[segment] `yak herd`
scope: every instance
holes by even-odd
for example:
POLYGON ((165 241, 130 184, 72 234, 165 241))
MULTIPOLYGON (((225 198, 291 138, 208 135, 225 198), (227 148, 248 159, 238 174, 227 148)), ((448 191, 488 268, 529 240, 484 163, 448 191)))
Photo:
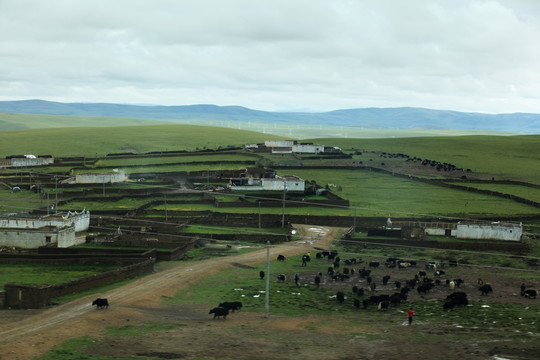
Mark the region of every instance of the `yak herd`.
MULTIPOLYGON (((459 290, 460 286, 466 282, 462 278, 444 279, 446 273, 442 268, 458 266, 458 262, 454 258, 441 262, 422 262, 423 267, 419 267, 416 261, 390 257, 383 262, 377 261, 365 261, 355 258, 349 258, 342 261, 338 255, 337 250, 316 252, 316 258, 321 260, 326 259, 329 263, 326 274, 319 272, 313 277, 313 284, 318 287, 323 284, 343 282, 350 279, 354 276, 360 278, 366 287, 352 286, 352 293, 357 297, 353 299, 353 306, 357 308, 367 308, 374 305, 380 310, 385 310, 392 306, 397 306, 407 301, 410 292, 415 290, 419 296, 425 296, 437 287, 445 287, 450 293, 444 300, 442 309, 448 311, 457 306, 465 306, 469 304, 467 293, 459 290), (386 269, 403 269, 402 275, 408 274, 409 278, 391 281, 391 276, 387 274, 379 274, 386 269), (387 290, 390 283, 394 293, 384 294, 376 294, 378 280, 387 290), (375 272, 380 273, 375 276, 375 272)), ((225 302, 210 310, 210 314, 214 314, 214 318, 219 317, 226 318, 230 311, 238 310, 242 307, 242 302, 225 302)), ((479 295, 486 296, 493 292, 492 286, 478 278, 476 284, 479 295)), ((533 299, 538 296, 538 291, 525 284, 521 284, 520 291, 522 297, 533 299)), ((340 290, 334 295, 337 302, 344 303, 346 298, 344 291, 340 290)), ((277 281, 285 282, 287 278, 286 274, 276 274, 277 281)), ((277 261, 286 261, 286 257, 278 254, 277 261)), ((265 275, 264 271, 259 271, 259 279, 264 279, 265 275)))

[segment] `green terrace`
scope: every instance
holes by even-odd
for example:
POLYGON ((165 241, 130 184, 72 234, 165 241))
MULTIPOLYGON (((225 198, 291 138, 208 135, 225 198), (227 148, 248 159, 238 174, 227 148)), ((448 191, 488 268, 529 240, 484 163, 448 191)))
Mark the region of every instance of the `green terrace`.
POLYGON ((507 184, 491 183, 483 183, 453 182, 449 182, 452 184, 484 190, 493 191, 501 193, 513 195, 530 200, 537 202, 540 202, 540 188, 528 187, 529 186, 507 184))
POLYGON ((252 155, 244 154, 218 154, 210 153, 205 155, 185 155, 173 156, 135 157, 131 158, 127 157, 123 158, 106 158, 99 160, 95 163, 95 167, 111 167, 134 166, 144 166, 160 164, 175 164, 186 163, 186 164, 198 162, 221 162, 225 161, 229 162, 248 161, 252 161, 254 162, 258 159, 252 155))
MULTIPOLYGON (((118 167, 119 170, 123 171, 127 174, 140 173, 147 173, 150 175, 154 173, 181 172, 207 171, 234 170, 243 170, 250 165, 243 163, 227 163, 225 164, 221 163, 193 164, 185 163, 187 164, 182 164, 158 166, 153 165, 147 166, 121 168, 123 167, 118 167)), ((80 168, 73 170, 73 174, 96 173, 105 173, 113 171, 108 168, 80 168)))

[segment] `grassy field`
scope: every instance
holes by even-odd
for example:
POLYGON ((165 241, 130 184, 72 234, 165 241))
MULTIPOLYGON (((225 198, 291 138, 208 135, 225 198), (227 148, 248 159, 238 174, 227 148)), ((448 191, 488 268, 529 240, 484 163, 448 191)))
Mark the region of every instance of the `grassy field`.
POLYGON ((247 143, 264 142, 264 140, 279 139, 275 136, 253 132, 234 129, 226 129, 192 125, 157 125, 151 126, 95 127, 86 127, 51 129, 40 129, 0 131, 0 156, 6 156, 16 154, 30 154, 39 155, 52 154, 56 157, 67 156, 85 156, 89 158, 105 155, 109 153, 129 152, 140 153, 155 151, 165 151, 180 150, 193 151, 197 149, 217 149, 221 146, 225 148, 230 145, 239 146, 247 143))
POLYGON ((527 199, 537 202, 540 202, 540 189, 518 185, 497 184, 469 183, 454 183, 457 185, 469 187, 478 189, 498 192, 506 194, 509 194, 527 199))
POLYGON ((474 172, 489 173, 498 180, 508 179, 517 180, 540 184, 540 178, 538 170, 540 166, 540 135, 524 135, 522 136, 476 136, 442 137, 402 138, 378 139, 338 139, 330 138, 309 140, 329 146, 337 146, 346 151, 360 150, 379 151, 390 153, 403 153, 410 156, 450 163, 465 169, 469 168, 474 172))
POLYGON ((0 287, 2 288, 6 283, 13 282, 24 284, 57 284, 78 279, 82 277, 97 274, 118 268, 118 266, 72 265, 68 266, 40 264, 0 264, 0 287))
POLYGON ((252 155, 246 154, 217 154, 209 153, 205 155, 195 155, 160 157, 146 157, 126 159, 126 158, 121 159, 107 158, 97 161, 94 167, 112 166, 116 166, 120 167, 125 166, 150 165, 163 164, 171 164, 186 163, 201 162, 234 161, 257 161, 258 158, 252 155))
POLYGON ((407 216, 431 214, 436 215, 458 217, 466 217, 500 215, 502 216, 532 214, 538 214, 538 209, 530 206, 514 202, 510 200, 445 188, 396 177, 388 174, 382 174, 360 169, 356 170, 343 170, 321 169, 305 170, 297 169, 288 171, 284 169, 277 172, 281 175, 296 175, 305 180, 316 180, 322 187, 330 183, 330 189, 341 197, 350 200, 351 207, 357 207, 357 216, 407 216), (337 191, 337 186, 341 186, 342 191, 337 191))

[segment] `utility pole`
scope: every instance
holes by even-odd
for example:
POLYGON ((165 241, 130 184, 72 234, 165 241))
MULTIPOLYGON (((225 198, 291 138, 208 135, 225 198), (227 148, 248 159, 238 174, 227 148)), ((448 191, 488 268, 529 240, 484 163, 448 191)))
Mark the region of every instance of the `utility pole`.
POLYGON ((164 194, 165 204, 165 215, 166 221, 168 221, 167 206, 167 201, 166 194, 164 194))
POLYGON ((49 215, 50 204, 49 203, 49 191, 47 191, 47 215, 49 215))
POLYGON ((260 199, 258 202, 258 226, 260 230, 261 228, 261 208, 260 199))
POLYGON ((269 316, 269 293, 270 265, 270 241, 267 241, 267 257, 266 276, 266 280, 265 301, 265 317, 268 318, 269 316))
POLYGON ((354 234, 356 231, 356 206, 354 209, 354 215, 353 230, 353 236, 354 238, 354 234))
POLYGON ((286 183, 284 179, 283 184, 283 193, 282 216, 282 228, 284 228, 285 220, 285 207, 286 189, 286 183))
POLYGON ((57 211, 58 202, 57 189, 57 177, 55 174, 55 205, 54 209, 56 213, 57 211))

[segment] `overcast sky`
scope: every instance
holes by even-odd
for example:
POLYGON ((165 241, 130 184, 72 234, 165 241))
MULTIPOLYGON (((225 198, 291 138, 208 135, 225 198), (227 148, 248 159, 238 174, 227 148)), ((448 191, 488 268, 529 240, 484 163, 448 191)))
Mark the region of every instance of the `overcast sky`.
POLYGON ((324 111, 347 108, 412 106, 429 108, 492 113, 513 112, 540 112, 540 1, 534 0, 406 0, 385 1, 359 0, 101 0, 0 0, 0 100, 41 99, 64 102, 96 102, 167 105, 207 104, 244 106, 255 109, 274 111, 324 111))

